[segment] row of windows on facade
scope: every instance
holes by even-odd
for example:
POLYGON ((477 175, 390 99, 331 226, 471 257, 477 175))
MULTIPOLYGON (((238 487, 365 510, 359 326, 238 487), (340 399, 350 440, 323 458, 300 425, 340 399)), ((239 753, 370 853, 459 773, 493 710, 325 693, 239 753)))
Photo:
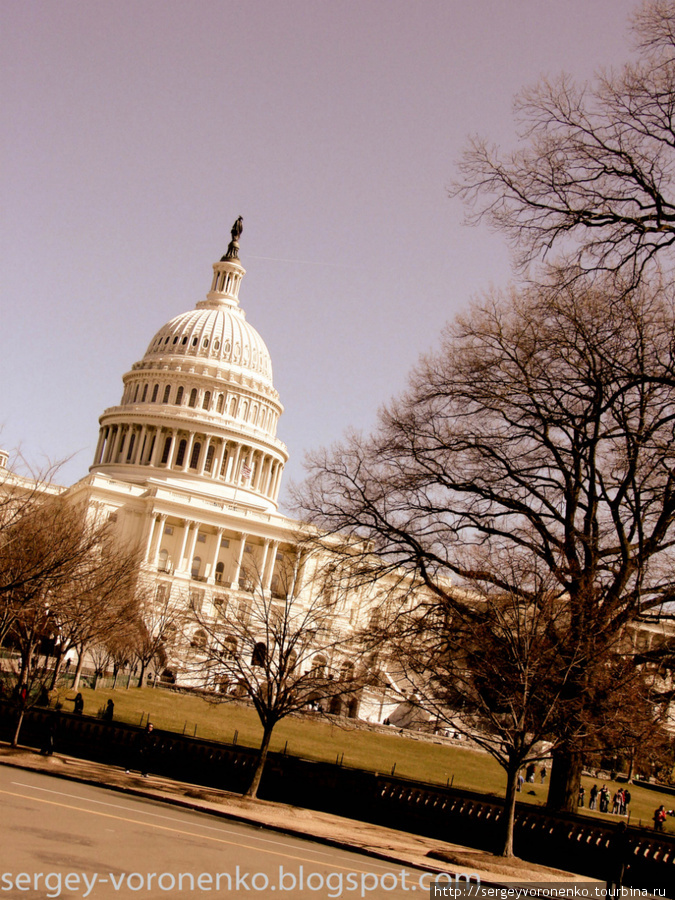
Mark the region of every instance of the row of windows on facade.
MULTIPOLYGON (((230 635, 218 640, 214 648, 219 656, 225 660, 238 658, 238 643, 236 637, 230 635)), ((329 670, 328 661, 325 655, 319 653, 313 657, 309 670, 315 678, 334 678, 333 673, 329 670)), ((254 645, 251 655, 250 665, 264 667, 267 661, 268 649, 264 642, 259 642, 254 645)), ((206 651, 209 641, 207 633, 202 629, 197 629, 193 634, 190 645, 193 650, 202 652, 206 651)), ((338 680, 345 682, 350 682, 354 680, 354 664, 350 661, 344 661, 341 665, 338 673, 338 680)), ((292 672, 295 668, 297 663, 297 655, 296 651, 290 651, 288 659, 288 671, 292 672)))
MULTIPOLYGON (((249 404, 249 400, 232 395, 229 399, 229 405, 228 414, 233 418, 237 418, 262 428, 266 426, 268 430, 272 430, 274 418, 274 412, 256 403, 249 404)), ((146 382, 141 393, 141 386, 138 382, 133 389, 133 399, 131 399, 132 385, 128 386, 122 403, 138 403, 140 393, 140 402, 146 402, 150 385, 146 382)), ((211 391, 205 391, 201 399, 201 409, 211 411, 213 396, 211 391)), ((199 391, 194 387, 190 392, 187 404, 188 408, 197 408, 199 401, 199 391)), ((219 393, 215 403, 215 412, 223 415, 225 408, 225 394, 219 393)), ((178 386, 172 405, 182 406, 185 395, 184 386, 178 386)), ((171 385, 167 384, 164 388, 161 404, 170 404, 171 385)), ((158 402, 160 385, 155 382, 149 402, 158 402)))
MULTIPOLYGON (((246 570, 240 572, 238 584, 240 589, 247 592, 253 592, 257 585, 257 578, 246 570)), ((200 556, 195 556, 192 561, 190 573, 192 579, 198 581, 205 581, 206 577, 202 573, 202 560, 200 556)), ((161 549, 158 558, 158 571, 165 573, 172 573, 172 568, 169 555, 167 549, 161 549)), ((281 581, 278 575, 273 575, 270 582, 270 592, 273 598, 281 600, 284 596, 281 581)), ((220 561, 215 565, 214 580, 216 584, 223 584, 226 566, 220 561)), ((203 600, 203 595, 191 595, 191 607, 200 613, 203 600), (198 608, 194 605, 198 603, 198 608)), ((215 598, 214 604, 218 609, 222 604, 222 599, 215 598)), ((247 553, 251 551, 247 545, 247 553)))
MULTIPOLYGON (((192 339, 188 348, 188 335, 182 337, 178 336, 174 336, 172 342, 172 347, 176 346, 176 349, 186 348, 197 350, 199 347, 199 337, 195 335, 192 339)), ((171 339, 171 335, 167 335, 163 341, 161 336, 155 341, 151 349, 155 352, 166 347, 171 339)), ((232 348, 230 340, 226 340, 223 347, 223 352, 224 356, 229 356, 232 348)), ((257 364, 258 360, 258 352, 254 347, 251 353, 251 363, 254 368, 257 364)), ((235 344, 233 359, 238 363, 241 352, 240 344, 235 344)), ((242 363, 245 365, 249 365, 249 352, 248 347, 244 347, 242 363)), ((210 341, 208 337, 203 337, 201 344, 201 349, 208 349, 210 345, 210 341)), ((221 344, 220 339, 214 339, 212 349, 216 352, 220 350, 221 344)))

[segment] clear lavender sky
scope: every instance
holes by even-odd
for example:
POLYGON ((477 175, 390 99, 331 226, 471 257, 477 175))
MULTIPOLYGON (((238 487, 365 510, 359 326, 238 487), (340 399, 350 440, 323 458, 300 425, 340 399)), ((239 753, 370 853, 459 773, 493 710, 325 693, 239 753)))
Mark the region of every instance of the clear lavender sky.
POLYGON ((235 217, 245 217, 240 256, 247 271, 241 290, 241 304, 270 349, 276 385, 286 409, 278 429, 291 454, 286 478, 301 479, 304 452, 338 439, 347 427, 371 428, 379 405, 401 390, 416 359, 435 344, 440 328, 484 288, 510 278, 509 259, 501 236, 463 226, 463 208, 446 194, 467 135, 482 132, 504 147, 513 146, 512 98, 522 87, 563 70, 587 80, 600 68, 620 64, 629 54, 628 16, 637 3, 624 0, 244 0, 53 2, 4 0, 0 6, 2 109, 2 266, 0 447, 21 451, 34 465, 71 456, 58 477, 67 484, 86 474, 93 457, 101 411, 120 401, 122 374, 140 358, 159 326, 203 298, 211 285, 211 264, 223 255, 235 217))

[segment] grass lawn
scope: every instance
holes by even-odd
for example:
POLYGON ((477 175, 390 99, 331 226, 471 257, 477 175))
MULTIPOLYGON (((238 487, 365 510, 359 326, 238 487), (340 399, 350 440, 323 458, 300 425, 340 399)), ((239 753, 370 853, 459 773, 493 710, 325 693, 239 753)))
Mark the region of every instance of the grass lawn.
MULTIPOLYGON (((270 749, 306 758, 335 762, 339 757, 344 765, 407 777, 427 783, 447 784, 501 797, 504 793, 506 781, 504 772, 489 755, 460 747, 403 737, 393 730, 391 734, 357 729, 343 728, 311 714, 284 719, 275 727, 270 749)), ((82 689, 85 714, 96 715, 110 697, 115 703, 115 720, 137 725, 150 719, 157 728, 221 742, 258 747, 262 737, 262 729, 255 711, 244 704, 228 702, 212 703, 198 696, 145 687, 141 689, 96 690, 82 689)), ((675 797, 631 784, 630 822, 651 827, 654 809, 663 802, 668 810, 675 807, 675 797)), ((541 785, 537 777, 537 784, 525 784, 518 800, 542 805, 546 799, 547 785, 541 785)), ((75 691, 61 691, 60 697, 64 710, 71 710, 75 691)), ((596 782, 599 788, 603 782, 583 777, 587 804, 591 786, 596 782)), ((589 811, 587 807, 579 812, 615 822, 617 817, 589 811)), ((675 834, 675 818, 668 818, 664 831, 675 834)), ((612 796, 620 785, 615 782, 605 782, 612 796)))

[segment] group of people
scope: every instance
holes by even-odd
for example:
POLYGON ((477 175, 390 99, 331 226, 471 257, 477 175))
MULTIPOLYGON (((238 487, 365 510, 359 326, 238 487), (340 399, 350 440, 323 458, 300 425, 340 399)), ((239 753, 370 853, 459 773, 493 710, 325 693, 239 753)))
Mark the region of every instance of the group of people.
MULTIPOLYGON (((623 816, 627 815, 629 805, 631 801, 631 794, 628 788, 620 788, 612 795, 605 784, 599 789, 595 783, 589 793, 589 799, 588 808, 592 810, 598 809, 602 813, 609 813, 623 816), (610 807, 610 798, 611 800, 611 810, 610 807)), ((579 794, 578 805, 582 808, 585 804, 585 789, 582 784, 579 789, 579 794)))
MULTIPOLYGON (((525 781, 530 784, 534 784, 536 776, 536 767, 534 763, 529 763, 525 771, 525 777, 519 771, 517 783, 517 791, 520 792, 525 781)), ((545 784, 547 772, 545 765, 542 765, 540 769, 540 778, 541 784, 545 784)))

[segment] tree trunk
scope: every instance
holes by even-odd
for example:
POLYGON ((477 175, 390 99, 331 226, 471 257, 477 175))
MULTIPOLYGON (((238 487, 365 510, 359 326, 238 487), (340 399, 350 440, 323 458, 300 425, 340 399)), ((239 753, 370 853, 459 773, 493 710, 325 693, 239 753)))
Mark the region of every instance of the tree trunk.
POLYGON ((81 648, 78 654, 78 661, 74 678, 72 689, 76 691, 79 689, 79 684, 81 676, 84 660, 84 648, 81 648))
POLYGON ((547 808, 558 811, 576 812, 579 800, 579 790, 581 781, 582 759, 579 752, 562 747, 554 751, 552 755, 552 765, 547 802, 547 808))
POLYGON ((507 781, 504 805, 504 824, 503 843, 497 854, 505 857, 511 857, 514 855, 513 846, 513 841, 516 799, 517 793, 517 782, 520 765, 510 766, 506 769, 507 781))
POLYGON ((274 725, 265 727, 260 748, 260 754, 253 777, 252 781, 244 796, 252 799, 256 798, 268 752, 274 725))
POLYGON ((12 740, 11 744, 12 748, 16 748, 18 745, 19 738, 25 712, 25 706, 23 703, 20 708, 16 728, 12 740))
POLYGON ((55 657, 55 663, 50 684, 49 690, 54 690, 56 686, 57 680, 60 673, 62 663, 63 659, 63 652, 61 647, 55 657))
POLYGON ((629 767, 628 775, 627 779, 628 783, 632 782, 635 775, 637 748, 634 746, 630 748, 628 757, 629 767))

